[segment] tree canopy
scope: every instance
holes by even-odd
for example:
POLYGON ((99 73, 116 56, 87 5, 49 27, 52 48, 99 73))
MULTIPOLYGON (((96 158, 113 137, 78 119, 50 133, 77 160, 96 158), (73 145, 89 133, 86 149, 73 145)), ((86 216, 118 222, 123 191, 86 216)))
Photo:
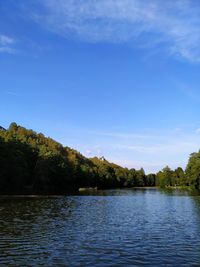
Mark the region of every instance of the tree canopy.
POLYGON ((185 172, 180 166, 174 170, 167 166, 156 174, 145 174, 144 169, 139 170, 124 168, 108 161, 104 157, 100 158, 87 158, 77 151, 69 147, 64 146, 49 137, 45 137, 42 133, 38 133, 20 126, 12 122, 7 130, 0 126, 0 194, 25 194, 36 193, 34 194, 44 193, 49 194, 56 193, 60 194, 77 190, 81 187, 97 187, 101 189, 133 187, 154 186, 165 187, 188 186, 195 188, 200 189, 200 151, 196 153, 191 154, 185 172))
POLYGON ((0 129, 0 193, 63 193, 74 190, 78 190, 79 187, 96 187, 105 189, 110 188, 155 185, 155 176, 146 176, 143 169, 139 170, 123 168, 102 158, 95 157, 90 159, 86 158, 77 151, 71 148, 63 146, 51 138, 47 137, 40 133, 25 128, 20 126, 15 123, 11 123, 8 130, 0 129))

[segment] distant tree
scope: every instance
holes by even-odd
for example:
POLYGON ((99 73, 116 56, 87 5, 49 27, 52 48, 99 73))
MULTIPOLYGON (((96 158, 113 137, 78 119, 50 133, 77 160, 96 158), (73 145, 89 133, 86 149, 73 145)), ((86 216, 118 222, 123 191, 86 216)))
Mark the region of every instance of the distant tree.
POLYGON ((181 167, 179 167, 175 169, 174 174, 175 185, 180 186, 186 185, 187 184, 186 177, 184 171, 181 167))
POLYGON ((173 172, 167 165, 166 167, 162 169, 164 170, 158 172, 156 176, 156 185, 162 187, 173 186, 175 185, 174 181, 174 177, 173 172))
POLYGON ((192 153, 190 156, 189 161, 186 168, 186 174, 187 184, 195 188, 200 189, 200 152, 196 152, 198 153, 192 153))
POLYGON ((11 131, 9 132, 14 131, 14 132, 17 131, 18 127, 16 123, 14 122, 12 122, 9 127, 8 131, 11 131))
POLYGON ((71 148, 62 146, 62 145, 49 137, 45 137, 42 133, 38 133, 20 126, 15 123, 11 123, 8 130, 0 130, 0 193, 64 193, 68 191, 76 190, 80 187, 95 187, 107 189, 108 188, 146 186, 154 186, 155 184, 163 187, 167 186, 180 185, 187 183, 198 188, 200 183, 200 158, 199 153, 193 154, 188 162, 186 177, 182 168, 177 168, 174 172, 168 167, 165 168, 156 175, 152 174, 146 175, 143 168, 139 170, 124 168, 116 164, 107 161, 104 157, 100 158, 95 157, 90 159, 86 158, 77 151, 71 148))
POLYGON ((151 173, 147 175, 146 178, 146 185, 149 186, 155 186, 156 181, 155 183, 156 179, 156 175, 152 173, 151 173))

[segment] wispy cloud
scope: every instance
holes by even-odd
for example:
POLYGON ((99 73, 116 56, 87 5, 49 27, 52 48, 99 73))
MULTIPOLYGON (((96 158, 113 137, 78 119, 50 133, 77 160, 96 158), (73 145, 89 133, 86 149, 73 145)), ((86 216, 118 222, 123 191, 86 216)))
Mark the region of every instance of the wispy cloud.
POLYGON ((180 153, 189 155, 192 151, 198 149, 197 145, 198 144, 192 141, 186 141, 170 140, 169 144, 161 143, 162 144, 147 145, 149 144, 143 145, 119 145, 118 148, 120 149, 124 149, 133 151, 144 154, 148 154, 152 156, 155 155, 161 155, 162 153, 166 155, 176 154, 180 154, 180 153))
MULTIPOLYGON (((200 147, 200 138, 198 126, 197 124, 192 128, 187 126, 183 127, 177 127, 173 129, 165 129, 161 130, 155 129, 151 129, 147 130, 141 134, 138 132, 134 132, 89 131, 81 129, 77 130, 82 135, 76 135, 77 129, 69 135, 74 136, 70 146, 75 148, 88 157, 99 156, 103 156, 110 161, 129 168, 135 168, 137 169, 143 167, 148 172, 156 172, 168 165, 172 168, 175 168, 179 166, 185 168, 188 161, 189 155, 193 152, 198 151, 200 147)), ((69 139, 66 140, 64 136, 61 142, 69 146, 69 139)), ((61 138, 57 137, 58 141, 61 138)))
POLYGON ((12 96, 18 96, 17 93, 16 93, 12 91, 5 91, 5 94, 12 96))
POLYGON ((16 49, 13 46, 15 43, 16 42, 14 38, 8 37, 10 36, 0 34, 0 53, 5 53, 14 54, 16 53, 16 49))
MULTIPOLYGON (((128 168, 140 169, 143 168, 147 174, 150 173, 156 173, 161 170, 167 165, 165 161, 157 161, 156 163, 154 162, 147 161, 129 160, 122 160, 114 159, 114 162, 119 165, 122 166, 124 166, 128 168)), ((184 169, 185 165, 185 162, 178 161, 174 161, 172 162, 174 163, 170 164, 170 168, 175 169, 178 167, 176 166, 182 166, 184 169)))
POLYGON ((112 138, 129 139, 129 140, 132 139, 143 139, 156 138, 157 140, 158 136, 150 134, 146 134, 142 133, 144 134, 136 133, 132 133, 116 132, 118 131, 114 132, 92 131, 88 131, 88 134, 91 134, 99 136, 103 136, 112 138))
POLYGON ((0 35, 0 45, 4 46, 9 45, 15 43, 14 39, 8 36, 4 35, 0 35))
POLYGON ((151 47, 151 50, 159 45, 170 55, 186 59, 191 62, 200 62, 200 4, 198 1, 186 0, 165 1, 161 0, 104 0, 99 1, 87 0, 83 1, 77 0, 42 0, 43 8, 43 13, 34 12, 33 18, 44 25, 50 30, 69 38, 76 38, 90 42, 102 42, 100 41, 112 42, 131 43, 141 48, 151 47))
POLYGON ((0 47, 0 53, 2 53, 15 54, 17 52, 16 49, 9 47, 0 47))

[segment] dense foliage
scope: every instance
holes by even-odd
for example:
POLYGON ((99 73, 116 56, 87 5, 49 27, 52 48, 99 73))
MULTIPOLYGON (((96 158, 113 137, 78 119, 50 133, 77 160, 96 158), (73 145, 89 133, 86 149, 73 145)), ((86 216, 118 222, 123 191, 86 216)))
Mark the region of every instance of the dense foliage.
POLYGON ((158 172, 156 176, 156 185, 163 188, 165 187, 169 187, 186 186, 187 184, 187 182, 185 174, 182 168, 180 167, 179 167, 173 171, 167 165, 163 170, 158 172))
POLYGON ((69 191, 77 190, 81 187, 88 187, 109 188, 143 186, 155 186, 155 174, 146 175, 143 169, 139 170, 123 168, 115 164, 109 162, 103 158, 96 158, 89 159, 85 157, 78 152, 68 147, 64 147, 60 144, 52 139, 41 134, 17 125, 16 123, 12 123, 8 130, 0 128, 0 194, 52 193, 65 193, 69 191))
POLYGON ((199 152, 191 154, 185 171, 180 167, 179 167, 173 171, 168 166, 163 169, 163 170, 158 172, 156 176, 156 185, 160 187, 188 187, 198 189, 200 189, 200 150, 199 152))
POLYGON ((200 150, 199 152, 191 154, 189 160, 188 165, 187 165, 185 173, 186 173, 186 183, 192 187, 198 189, 200 189, 200 150))
POLYGON ((59 193, 59 194, 78 190, 81 187, 97 187, 103 189, 113 188, 153 186, 168 187, 189 186, 200 190, 200 152, 190 154, 189 161, 185 171, 180 167, 172 171, 168 166, 156 174, 150 174, 146 175, 143 169, 138 170, 125 168, 119 166, 113 163, 108 162, 104 157, 100 158, 95 157, 88 159, 75 150, 64 146, 50 138, 41 134, 17 125, 13 122, 7 130, 0 126, 0 194, 18 194, 59 193))

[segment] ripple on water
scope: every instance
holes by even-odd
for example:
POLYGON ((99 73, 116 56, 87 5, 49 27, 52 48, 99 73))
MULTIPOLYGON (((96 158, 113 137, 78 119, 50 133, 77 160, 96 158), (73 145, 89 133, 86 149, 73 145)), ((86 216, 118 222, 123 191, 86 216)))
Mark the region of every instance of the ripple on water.
POLYGON ((113 190, 111 191, 102 191, 90 196, 76 196, 25 198, 8 198, 0 199, 0 266, 200 266, 200 197, 177 193, 165 193, 158 190, 113 190))

